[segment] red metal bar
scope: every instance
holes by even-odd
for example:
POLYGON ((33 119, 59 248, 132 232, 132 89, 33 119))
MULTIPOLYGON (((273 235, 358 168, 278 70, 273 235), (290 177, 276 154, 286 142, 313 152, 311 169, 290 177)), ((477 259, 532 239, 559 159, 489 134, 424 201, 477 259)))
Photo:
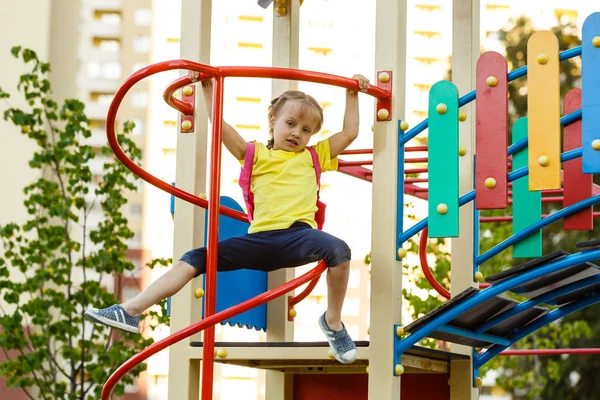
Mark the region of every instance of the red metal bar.
POLYGON ((407 169, 405 170, 405 174, 411 174, 424 173, 428 172, 428 168, 415 168, 411 169, 407 169))
MULTIPOLYGON (((321 275, 319 275, 307 285, 307 286, 301 293, 296 296, 288 296, 288 320, 293 322, 293 318, 290 316, 290 312, 294 307, 294 306, 306 298, 314 289, 318 283, 321 275)), ((319 265, 323 264, 324 267, 326 267, 325 262, 321 261, 319 265)))
POLYGON ((358 161, 348 161, 339 159, 338 161, 338 165, 343 167, 344 166, 352 167, 353 166, 359 166, 370 165, 374 164, 372 160, 358 161))
POLYGON ((403 161, 407 164, 410 163, 421 163, 428 162, 428 157, 423 157, 419 158, 407 158, 403 161))
MULTIPOLYGON (((301 276, 276 288, 263 293, 253 298, 204 319, 177 332, 153 344, 139 353, 132 357, 119 367, 109 378, 103 387, 101 400, 109 400, 113 389, 119 380, 133 368, 160 351, 186 338, 232 317, 277 298, 316 278, 322 274, 326 268, 323 264, 319 264, 317 267, 301 276)), ((214 353, 210 353, 210 358, 214 358, 214 353)), ((207 383, 212 389, 212 381, 207 383)))
MULTIPOLYGON (((210 180, 208 218, 207 258, 205 280, 206 284, 205 305, 205 319, 216 313, 216 282, 218 258, 219 203, 220 199, 222 136, 223 99, 224 85, 224 77, 217 77, 215 81, 213 94, 212 129, 210 180)), ((213 392, 212 384, 204 384, 213 382, 214 362, 214 326, 209 326, 204 333, 203 345, 202 382, 202 399, 211 400, 213 392)))
POLYGON ((407 146, 404 148, 405 152, 420 152, 420 151, 424 152, 428 151, 428 146, 407 146))
MULTIPOLYGON (((172 68, 173 69, 186 69, 200 72, 199 81, 213 77, 219 76, 223 78, 230 77, 266 78, 305 81, 330 85, 358 91, 360 88, 357 81, 352 79, 324 73, 285 68, 271 67, 240 67, 230 66, 214 67, 185 60, 175 60, 152 65, 146 68, 150 68, 160 64, 180 63, 184 63, 186 67, 172 68)), ((192 111, 187 105, 174 97, 175 91, 192 82, 188 77, 183 77, 176 80, 169 85, 164 95, 166 103, 178 111, 184 113, 192 111)), ((381 100, 391 100, 391 91, 383 89, 377 86, 371 85, 366 93, 381 100)))
POLYGON ((426 251, 428 236, 428 229, 426 226, 421 233, 420 239, 419 250, 419 254, 421 265, 422 270, 427 280, 431 285, 438 293, 447 299, 451 299, 451 294, 449 290, 445 289, 435 278, 432 273, 428 264, 427 257, 427 249, 426 251))
MULTIPOLYGON (((563 197, 542 197, 541 203, 554 203, 563 202, 563 197)), ((508 200, 508 204, 512 204, 514 200, 510 199, 508 200)))
POLYGON ((575 354, 600 354, 600 348, 583 348, 573 349, 568 348, 564 349, 542 349, 520 350, 506 350, 498 354, 504 356, 511 356, 534 355, 552 355, 575 354))
POLYGON ((428 192, 428 188, 426 187, 417 187, 416 191, 419 192, 428 192))
MULTIPOLYGON (((407 183, 426 183, 428 182, 428 178, 406 178, 404 182, 407 183)), ((422 189, 421 187, 420 189, 422 189)))
MULTIPOLYGON (((111 104, 108 111, 106 127, 107 133, 107 139, 110 146, 116 157, 129 169, 135 174, 147 182, 160 189, 176 197, 203 208, 208 208, 208 201, 171 185, 157 178, 140 167, 131 160, 123 151, 118 143, 115 131, 115 122, 118 109, 123 99, 127 93, 136 83, 145 78, 163 71, 179 69, 189 69, 193 63, 189 61, 179 60, 159 63, 148 66, 132 74, 117 91, 111 104)), ((230 217, 241 221, 248 222, 247 215, 239 211, 224 207, 219 207, 220 213, 230 217)), ((213 72, 214 68, 205 66, 200 66, 208 71, 213 72)))
POLYGON ((371 154, 373 153, 373 149, 353 149, 349 150, 345 150, 340 154, 343 155, 356 155, 371 154))

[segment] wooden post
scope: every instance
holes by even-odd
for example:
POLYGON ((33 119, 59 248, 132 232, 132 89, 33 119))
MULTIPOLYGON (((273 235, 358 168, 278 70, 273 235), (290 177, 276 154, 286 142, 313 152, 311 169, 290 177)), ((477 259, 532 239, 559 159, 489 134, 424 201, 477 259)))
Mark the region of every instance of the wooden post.
POLYGON ((398 192, 404 189, 396 185, 397 179, 398 141, 397 119, 405 119, 406 61, 406 30, 407 0, 378 0, 376 4, 376 32, 375 67, 376 71, 392 71, 393 75, 392 87, 393 95, 391 111, 391 121, 374 122, 372 202, 372 229, 371 252, 372 261, 371 282, 370 347, 369 356, 369 399, 400 399, 400 379, 393 374, 394 350, 394 324, 401 324, 402 286, 402 263, 396 260, 397 249, 396 222, 398 192))

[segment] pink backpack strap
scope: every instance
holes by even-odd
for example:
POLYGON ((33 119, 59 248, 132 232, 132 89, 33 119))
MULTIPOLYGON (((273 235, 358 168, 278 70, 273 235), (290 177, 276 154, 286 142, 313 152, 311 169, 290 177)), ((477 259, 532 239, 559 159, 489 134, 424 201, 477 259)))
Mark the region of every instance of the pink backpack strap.
POLYGON ((253 141, 247 143, 247 147, 245 153, 244 164, 241 170, 239 180, 239 184, 242 189, 243 195, 244 200, 246 205, 248 217, 250 222, 252 221, 253 217, 253 208, 254 202, 253 195, 251 191, 251 178, 253 166, 255 151, 255 144, 253 141))
POLYGON ((318 156, 314 147, 308 147, 307 149, 311 155, 316 175, 316 177, 318 188, 318 194, 320 190, 320 183, 321 169, 320 164, 318 158, 318 156))

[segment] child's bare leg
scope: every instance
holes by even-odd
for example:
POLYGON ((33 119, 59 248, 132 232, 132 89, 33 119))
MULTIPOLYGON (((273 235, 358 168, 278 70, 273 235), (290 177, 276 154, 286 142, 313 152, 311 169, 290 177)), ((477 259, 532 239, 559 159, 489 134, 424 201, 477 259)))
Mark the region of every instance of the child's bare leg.
POLYGON ((170 270, 154 282, 143 291, 133 298, 127 301, 121 305, 127 313, 133 316, 141 315, 146 309, 168 297, 173 295, 183 288, 190 280, 194 278, 197 272, 195 268, 186 262, 178 261, 170 270))
POLYGON ((342 308, 347 289, 350 270, 350 262, 346 262, 337 266, 328 268, 327 273, 328 297, 328 307, 325 318, 328 326, 333 330, 338 331, 343 329, 341 318, 342 308))

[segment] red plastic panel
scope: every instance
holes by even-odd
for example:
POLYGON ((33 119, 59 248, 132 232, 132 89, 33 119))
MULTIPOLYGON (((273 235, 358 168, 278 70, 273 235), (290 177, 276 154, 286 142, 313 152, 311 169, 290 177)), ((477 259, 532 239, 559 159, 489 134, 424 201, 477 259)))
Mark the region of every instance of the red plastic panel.
MULTIPOLYGON (((293 400, 368 400, 368 374, 363 374, 294 374, 293 400)), ((450 400, 449 374, 404 374, 401 378, 401 400, 450 400)))
MULTIPOLYGON (((582 158, 577 158, 564 163, 564 180, 563 184, 564 192, 564 207, 568 206, 583 200, 592 196, 593 175, 582 173, 582 158)), ((593 230, 593 213, 592 206, 564 219, 564 230, 593 230)), ((582 147, 582 122, 579 120, 564 128, 564 139, 563 137, 564 152, 582 147)), ((570 90, 565 96, 564 101, 564 111, 565 115, 580 109, 582 104, 582 92, 580 88, 570 90)))
POLYGON ((476 70, 476 203, 477 209, 505 209, 508 204, 507 183, 508 115, 507 63, 505 58, 497 52, 486 52, 478 60, 476 70), (491 188, 486 187, 485 180, 492 177, 495 181, 495 187, 491 188))
MULTIPOLYGON (((377 121, 391 121, 392 107, 391 97, 387 99, 377 99, 376 104, 376 117, 377 121), (388 111, 387 118, 380 118, 379 113, 380 109, 384 109, 388 111)), ((377 86, 384 90, 388 90, 391 94, 392 86, 392 71, 379 71, 377 75, 379 77, 381 73, 387 73, 389 78, 387 82, 383 82, 379 79, 377 79, 377 86)))
MULTIPOLYGON (((190 133, 194 132, 195 118, 192 112, 191 115, 186 115, 182 113, 180 117, 180 123, 182 125, 184 121, 188 121, 191 123, 191 127, 186 130, 180 124, 180 129, 182 133, 190 133)), ((196 90, 195 85, 190 85, 192 92, 190 95, 187 95, 182 92, 181 94, 182 98, 182 101, 191 105, 192 105, 192 111, 195 105, 195 96, 196 90)))

